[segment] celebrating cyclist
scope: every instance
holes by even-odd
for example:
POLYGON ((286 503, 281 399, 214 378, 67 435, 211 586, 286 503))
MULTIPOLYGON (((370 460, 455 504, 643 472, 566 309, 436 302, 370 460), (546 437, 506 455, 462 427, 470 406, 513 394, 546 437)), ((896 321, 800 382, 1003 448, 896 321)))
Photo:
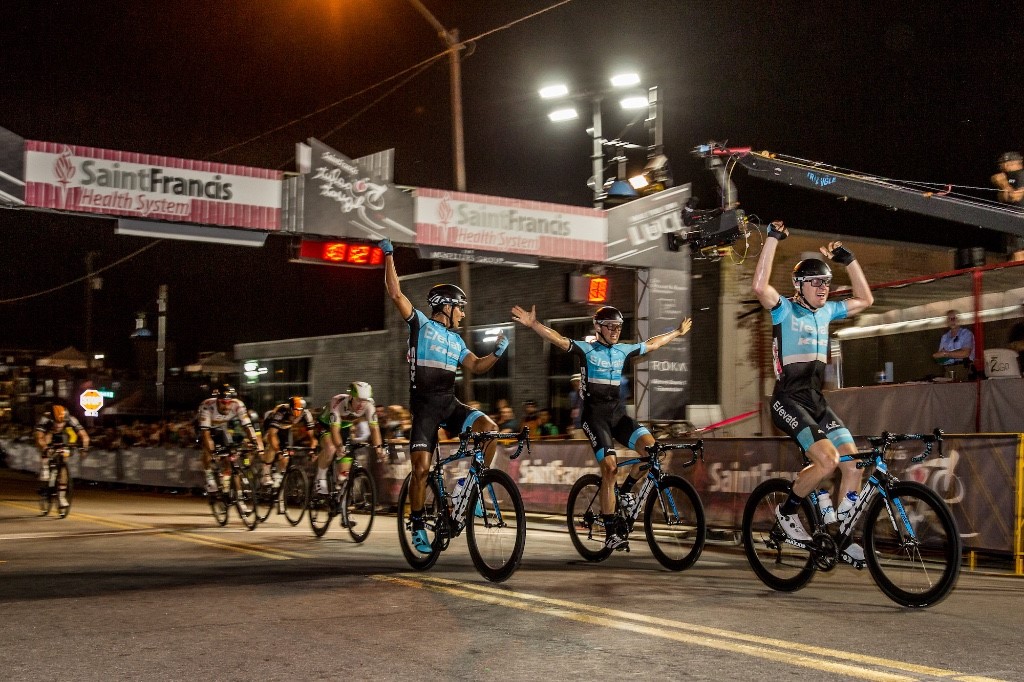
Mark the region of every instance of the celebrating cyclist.
MULTIPOLYGON (((47 449, 52 445, 72 444, 77 438, 83 456, 87 451, 89 444, 89 436, 81 424, 64 406, 55 403, 39 419, 34 429, 35 443, 41 454, 41 460, 39 480, 47 481, 50 475, 47 449)), ((69 506, 66 496, 68 475, 66 467, 61 475, 62 480, 58 481, 58 506, 63 507, 69 506)))
POLYGON ((229 445, 233 442, 229 429, 234 422, 243 428, 249 440, 255 443, 259 454, 262 460, 264 449, 262 438, 253 425, 246 407, 237 397, 235 389, 226 383, 221 386, 214 390, 212 396, 201 403, 197 414, 202 454, 202 465, 205 475, 207 492, 216 492, 218 488, 215 473, 211 467, 212 457, 215 447, 229 445))
MULTIPOLYGON (((779 523, 792 540, 811 541, 797 514, 802 501, 839 467, 842 473, 837 515, 842 520, 855 508, 861 475, 854 461, 839 464, 840 455, 856 453, 857 449, 849 431, 829 407, 821 391, 829 352, 829 322, 860 313, 874 302, 864 274, 853 253, 836 240, 819 249, 825 257, 846 267, 852 286, 852 297, 842 301, 827 301, 833 274, 828 264, 816 258, 803 259, 794 266, 792 277, 795 293, 791 298, 784 298, 769 283, 774 256, 779 242, 788 236, 788 230, 780 220, 769 225, 768 235, 754 274, 753 290, 762 306, 771 312, 773 327, 773 355, 777 380, 771 400, 772 422, 797 442, 810 461, 793 482, 788 499, 775 510, 779 523)), ((860 545, 851 545, 845 550, 852 559, 862 560, 864 555, 860 545)))
MULTIPOLYGON (((455 395, 456 370, 459 364, 476 375, 491 369, 508 347, 508 340, 499 332, 494 353, 480 358, 468 349, 457 331, 463 317, 467 299, 462 289, 452 284, 437 284, 429 290, 427 298, 431 311, 429 317, 414 307, 401 290, 393 255, 393 246, 389 240, 383 240, 380 245, 385 255, 385 284, 389 296, 409 326, 410 395, 412 418, 410 445, 412 472, 409 495, 413 545, 420 553, 429 553, 431 549, 423 518, 427 477, 431 454, 437 446, 439 426, 450 435, 458 434, 470 427, 475 431, 493 431, 497 427, 487 415, 460 402, 455 395)), ((485 464, 489 466, 495 453, 496 441, 492 441, 485 447, 485 464)))
MULTIPOLYGON (((370 441, 379 458, 384 445, 378 423, 376 407, 372 395, 372 387, 366 382, 358 381, 350 384, 346 393, 334 395, 322 409, 319 418, 320 437, 321 449, 317 464, 316 493, 323 494, 328 493, 327 476, 328 468, 338 449, 350 441, 353 426, 361 421, 368 425, 370 432, 370 441)), ((347 477, 352 465, 352 457, 345 456, 341 458, 339 475, 343 479, 347 477)))
MULTIPOLYGON (((601 469, 600 504, 606 531, 605 546, 610 549, 627 549, 628 541, 614 523, 617 458, 614 447, 616 440, 635 450, 641 450, 656 443, 649 431, 628 415, 619 390, 622 376, 627 360, 652 352, 689 331, 692 324, 691 318, 684 318, 677 328, 641 343, 619 343, 624 319, 616 308, 609 306, 600 307, 593 316, 595 340, 571 340, 537 321, 535 305, 529 311, 516 305, 512 310, 513 319, 533 330, 545 340, 577 357, 581 368, 581 394, 583 398, 581 422, 601 469)), ((620 488, 620 501, 628 514, 636 500, 630 491, 641 475, 638 463, 632 467, 620 488)))
POLYGON ((300 396, 291 396, 287 402, 278 405, 266 414, 263 425, 263 437, 266 448, 263 455, 263 461, 261 485, 278 487, 283 477, 282 471, 288 466, 288 456, 281 446, 281 432, 286 432, 290 440, 292 428, 301 424, 306 428, 309 448, 316 448, 315 423, 304 398, 300 396), (271 477, 271 468, 277 456, 281 456, 281 463, 276 474, 271 477))

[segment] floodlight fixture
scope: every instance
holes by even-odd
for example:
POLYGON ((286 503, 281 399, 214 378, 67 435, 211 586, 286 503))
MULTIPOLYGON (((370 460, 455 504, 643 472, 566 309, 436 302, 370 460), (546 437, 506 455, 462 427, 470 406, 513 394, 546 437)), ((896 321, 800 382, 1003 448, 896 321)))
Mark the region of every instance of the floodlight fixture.
POLYGON ((540 97, 543 99, 550 99, 564 97, 568 95, 568 87, 564 84, 555 84, 543 87, 539 91, 540 97))
POLYGON ((638 74, 634 72, 615 74, 610 79, 611 85, 614 87, 625 87, 637 85, 640 83, 640 78, 638 74))
POLYGON ((578 119, 578 114, 575 108, 563 108, 550 112, 548 116, 551 121, 556 122, 578 119))
POLYGON ((649 107, 648 98, 645 96, 630 96, 620 100, 621 109, 628 110, 643 109, 649 107))

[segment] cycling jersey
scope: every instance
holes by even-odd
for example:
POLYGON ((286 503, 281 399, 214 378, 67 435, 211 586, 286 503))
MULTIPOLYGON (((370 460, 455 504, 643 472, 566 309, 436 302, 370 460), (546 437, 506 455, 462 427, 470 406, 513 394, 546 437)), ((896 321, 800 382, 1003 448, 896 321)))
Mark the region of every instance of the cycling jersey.
POLYGON ((304 408, 298 417, 293 416, 292 408, 290 404, 285 403, 277 406, 272 410, 268 411, 264 418, 263 425, 263 432, 267 433, 271 427, 280 430, 288 430, 300 423, 304 424, 307 430, 312 433, 315 426, 315 422, 309 410, 304 408))
POLYGON ((454 388, 457 368, 470 352, 459 334, 446 328, 442 323, 430 319, 416 308, 406 320, 410 328, 408 359, 410 366, 410 395, 425 394, 454 394, 454 388))
POLYGON ((820 308, 814 311, 785 298, 780 298, 779 302, 771 311, 773 326, 773 359, 777 382, 774 390, 817 404, 823 383, 825 367, 829 353, 829 323, 833 320, 845 318, 847 314, 846 301, 828 301, 820 308))
POLYGON ((619 343, 609 346, 597 341, 584 341, 572 340, 568 349, 569 353, 579 358, 581 373, 581 392, 585 403, 616 403, 620 401, 619 389, 626 361, 631 358, 645 355, 648 351, 645 343, 631 344, 619 343))
POLYGON ((63 422, 58 422, 54 421, 51 415, 47 414, 41 417, 33 430, 51 435, 51 443, 56 444, 63 444, 66 435, 69 443, 73 443, 77 437, 76 433, 84 429, 81 424, 74 416, 68 414, 63 422), (71 430, 70 434, 66 433, 67 428, 71 430))
POLYGON ((227 413, 222 413, 217 409, 218 398, 210 398, 205 400, 200 404, 197 415, 197 419, 200 431, 209 431, 216 428, 226 429, 230 422, 237 420, 241 426, 249 429, 253 428, 248 412, 244 404, 239 399, 231 399, 227 413))
POLYGON ((371 425, 377 425, 376 407, 373 399, 366 399, 360 412, 353 411, 352 406, 354 399, 347 393, 334 395, 322 409, 318 419, 319 423, 327 427, 334 424, 339 424, 343 429, 351 426, 353 422, 361 418, 371 425))

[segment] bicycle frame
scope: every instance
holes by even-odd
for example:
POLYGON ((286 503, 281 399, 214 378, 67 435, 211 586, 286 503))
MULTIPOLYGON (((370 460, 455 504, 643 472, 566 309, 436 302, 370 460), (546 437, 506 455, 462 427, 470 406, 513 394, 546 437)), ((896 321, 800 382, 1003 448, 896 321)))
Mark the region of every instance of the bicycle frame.
MULTIPOLYGON (((626 519, 630 522, 634 521, 644 507, 644 503, 651 490, 661 487, 661 482, 667 474, 662 468, 662 459, 665 453, 675 450, 683 449, 690 450, 692 456, 688 461, 682 464, 682 468, 688 468, 696 463, 699 458, 703 462, 703 439, 699 439, 693 443, 687 444, 666 444, 657 442, 653 445, 646 448, 647 454, 616 463, 618 468, 631 467, 635 464, 647 465, 640 469, 648 471, 637 497, 637 501, 634 510, 626 519)), ((663 511, 669 511, 674 515, 679 513, 671 497, 669 503, 672 509, 663 511)), ((619 495, 616 487, 617 508, 619 495)), ((658 500, 664 505, 663 500, 658 500)))

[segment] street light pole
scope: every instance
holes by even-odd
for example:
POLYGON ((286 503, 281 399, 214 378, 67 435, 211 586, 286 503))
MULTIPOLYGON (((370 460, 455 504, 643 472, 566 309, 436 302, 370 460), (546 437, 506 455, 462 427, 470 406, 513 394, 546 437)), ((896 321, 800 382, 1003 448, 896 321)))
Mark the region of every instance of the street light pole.
POLYGON ((592 159, 592 168, 594 185, 593 189, 594 193, 593 203, 595 208, 602 209, 604 196, 603 187, 603 166, 604 162, 603 139, 601 115, 601 106, 602 98, 595 95, 592 101, 593 111, 593 117, 592 138, 593 142, 592 159))

